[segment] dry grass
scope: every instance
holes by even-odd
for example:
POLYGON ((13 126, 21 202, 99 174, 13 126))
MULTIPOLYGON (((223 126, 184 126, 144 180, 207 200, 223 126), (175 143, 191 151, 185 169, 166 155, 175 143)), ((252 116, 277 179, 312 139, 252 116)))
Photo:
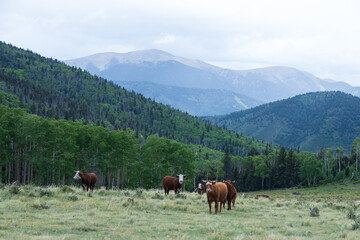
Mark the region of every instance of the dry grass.
POLYGON ((174 192, 169 196, 164 197, 163 192, 155 190, 134 190, 116 191, 96 190, 92 195, 77 188, 58 188, 54 187, 46 188, 31 186, 20 187, 19 192, 6 185, 0 192, 0 238, 5 239, 342 239, 359 239, 360 229, 353 230, 354 219, 349 218, 349 211, 356 215, 360 215, 360 186, 355 184, 343 185, 338 184, 318 187, 293 190, 266 191, 250 193, 246 199, 237 198, 236 207, 230 211, 224 210, 221 215, 209 215, 206 195, 201 196, 191 193, 184 193, 179 197, 175 197, 174 192), (312 217, 310 213, 315 206, 319 211, 319 217, 312 217), (270 199, 256 198, 257 193, 269 195, 270 199), (295 191, 301 195, 292 195, 295 191))

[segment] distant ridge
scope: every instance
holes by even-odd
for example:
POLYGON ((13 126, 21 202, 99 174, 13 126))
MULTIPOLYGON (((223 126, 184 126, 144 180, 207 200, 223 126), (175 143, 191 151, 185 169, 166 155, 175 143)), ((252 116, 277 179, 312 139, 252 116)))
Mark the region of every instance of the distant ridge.
POLYGON ((349 148, 356 137, 360 137, 360 98, 344 93, 337 91, 329 92, 317 92, 300 95, 287 99, 266 104, 250 109, 222 116, 206 118, 216 124, 246 135, 285 146, 297 148, 299 145, 301 150, 308 151, 317 151, 321 148, 335 148, 341 146, 349 152, 349 148))

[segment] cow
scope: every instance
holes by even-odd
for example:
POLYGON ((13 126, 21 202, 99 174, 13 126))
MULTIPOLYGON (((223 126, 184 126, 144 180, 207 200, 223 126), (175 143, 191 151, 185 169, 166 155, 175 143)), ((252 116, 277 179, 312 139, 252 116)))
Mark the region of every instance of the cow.
MULTIPOLYGON (((233 205, 234 208, 235 206, 235 201, 237 197, 237 191, 233 184, 236 181, 232 181, 228 180, 226 181, 222 181, 226 184, 228 191, 227 197, 228 205, 228 210, 231 210, 231 202, 233 205)), ((225 202, 223 205, 224 209, 225 207, 225 202)))
POLYGON ((79 171, 75 171, 76 173, 74 177, 75 180, 81 179, 83 190, 85 190, 85 185, 87 188, 87 192, 89 189, 93 192, 95 185, 97 181, 97 177, 95 173, 83 173, 79 171))
POLYGON ((225 183, 207 180, 203 180, 203 181, 206 185, 206 191, 209 208, 209 212, 211 215, 211 206, 212 202, 215 202, 215 214, 219 213, 220 215, 222 208, 222 204, 226 203, 227 198, 227 194, 228 192, 227 187, 225 183), (220 209, 218 212, 219 201, 220 203, 220 209))
POLYGON ((168 194, 170 190, 174 190, 175 194, 179 193, 182 187, 182 184, 184 180, 185 177, 186 179, 186 175, 185 175, 180 174, 176 176, 178 177, 166 176, 163 179, 163 187, 165 192, 165 196, 168 194))
POLYGON ((198 194, 201 195, 204 193, 204 185, 201 183, 199 183, 197 189, 198 194))
POLYGON ((270 196, 261 194, 262 195, 256 195, 256 197, 270 198, 270 196))

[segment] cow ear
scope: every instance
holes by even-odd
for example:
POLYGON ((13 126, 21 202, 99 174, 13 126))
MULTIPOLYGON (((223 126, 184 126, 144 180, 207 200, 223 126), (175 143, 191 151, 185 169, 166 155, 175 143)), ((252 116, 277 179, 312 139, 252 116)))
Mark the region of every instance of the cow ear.
POLYGON ((235 180, 233 180, 232 183, 235 183, 235 180))
POLYGON ((178 178, 179 178, 179 175, 175 176, 178 178))
POLYGON ((186 178, 186 175, 183 175, 183 178, 186 178))
POLYGON ((207 181, 206 180, 202 180, 202 182, 206 183, 207 181))

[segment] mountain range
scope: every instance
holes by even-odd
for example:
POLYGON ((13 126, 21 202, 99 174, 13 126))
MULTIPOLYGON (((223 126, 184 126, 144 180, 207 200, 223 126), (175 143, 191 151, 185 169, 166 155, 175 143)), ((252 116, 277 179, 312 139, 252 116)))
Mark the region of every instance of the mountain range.
POLYGON ((290 98, 266 104, 247 110, 236 112, 223 116, 208 117, 206 119, 216 124, 245 135, 284 146, 296 148, 299 146, 301 150, 317 152, 321 148, 334 148, 342 146, 348 153, 351 149, 351 145, 355 138, 360 135, 360 98, 338 91, 331 91, 329 92, 318 92, 303 94, 290 98))
POLYGON ((199 116, 224 114, 253 107, 261 104, 283 99, 310 92, 339 90, 360 97, 360 87, 355 87, 343 82, 339 82, 328 79, 321 79, 309 73, 292 68, 279 66, 247 70, 234 70, 222 68, 197 60, 185 59, 160 50, 143 50, 126 53, 101 53, 81 58, 65 61, 68 65, 76 66, 112 81, 115 83, 141 93, 146 97, 154 98, 155 100, 174 107, 186 112, 199 116), (215 106, 211 102, 219 102, 226 98, 226 107, 220 108, 215 106), (154 90, 148 92, 146 87, 142 87, 140 82, 156 83, 150 87, 154 90), (189 89, 202 89, 202 98, 197 98, 197 92, 189 89), (188 99, 197 99, 196 111, 194 111, 194 102, 188 99), (213 90, 222 90, 215 94, 213 90), (240 98, 243 104, 238 103, 240 98), (130 82, 136 82, 133 86, 130 82))

